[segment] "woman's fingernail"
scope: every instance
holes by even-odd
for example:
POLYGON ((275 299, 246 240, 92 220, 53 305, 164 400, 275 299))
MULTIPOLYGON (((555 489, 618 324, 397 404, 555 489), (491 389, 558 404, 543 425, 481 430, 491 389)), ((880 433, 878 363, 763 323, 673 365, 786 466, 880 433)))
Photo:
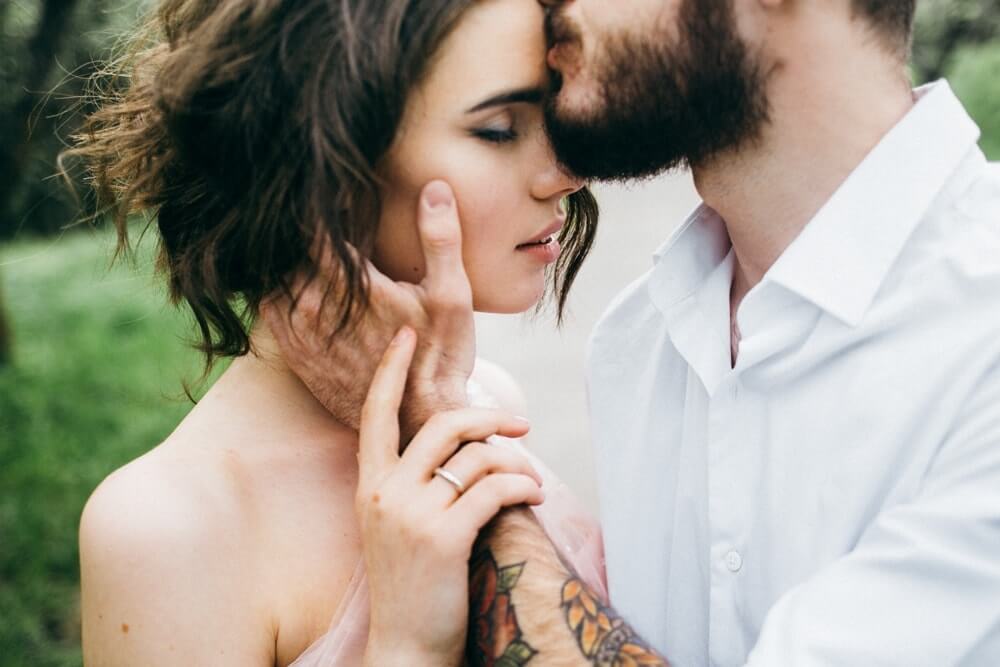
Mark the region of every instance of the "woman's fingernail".
POLYGON ((428 209, 434 211, 450 207, 454 200, 453 192, 448 184, 443 181, 434 181, 425 187, 423 194, 424 204, 428 209))
POLYGON ((531 423, 529 419, 522 416, 516 416, 516 414, 513 418, 518 421, 522 422, 525 424, 530 426, 530 422, 531 423))

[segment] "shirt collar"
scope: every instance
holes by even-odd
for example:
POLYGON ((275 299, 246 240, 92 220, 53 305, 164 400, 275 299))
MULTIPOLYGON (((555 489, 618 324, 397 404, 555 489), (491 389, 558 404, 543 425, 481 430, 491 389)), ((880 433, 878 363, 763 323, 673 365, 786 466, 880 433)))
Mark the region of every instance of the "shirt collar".
MULTIPOLYGON (((857 327, 903 247, 940 192, 969 157, 978 164, 986 162, 976 145, 981 133, 945 80, 914 90, 916 104, 862 162, 778 260, 761 282, 781 285, 849 325, 857 327)), ((662 312, 695 293, 727 256, 732 246, 724 222, 716 212, 704 204, 697 208, 654 256, 656 267, 650 277, 649 294, 662 312)))
POLYGON ((900 252, 939 194, 968 159, 985 165, 985 159, 976 146, 981 133, 945 80, 915 90, 916 104, 861 163, 772 267, 761 283, 773 282, 789 289, 850 326, 859 325, 900 252))
POLYGON ((719 215, 707 205, 701 204, 654 255, 655 268, 650 278, 649 291, 654 303, 663 311, 693 295, 730 253, 731 244, 725 224, 719 215))

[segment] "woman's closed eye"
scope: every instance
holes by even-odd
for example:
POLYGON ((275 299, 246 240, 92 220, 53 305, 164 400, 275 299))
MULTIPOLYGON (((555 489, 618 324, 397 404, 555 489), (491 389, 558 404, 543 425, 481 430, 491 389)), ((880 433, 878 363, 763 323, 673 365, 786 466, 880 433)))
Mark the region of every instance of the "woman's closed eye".
POLYGON ((473 136, 487 142, 497 144, 506 144, 515 141, 518 137, 516 130, 512 127, 487 126, 487 127, 474 128, 470 131, 473 136))
POLYGON ((471 136, 493 144, 508 144, 516 141, 519 137, 515 121, 523 113, 522 109, 526 106, 539 108, 544 98, 543 86, 527 86, 511 89, 494 95, 467 110, 466 114, 481 114, 487 111, 495 112, 488 118, 481 118, 482 124, 469 131, 471 136))

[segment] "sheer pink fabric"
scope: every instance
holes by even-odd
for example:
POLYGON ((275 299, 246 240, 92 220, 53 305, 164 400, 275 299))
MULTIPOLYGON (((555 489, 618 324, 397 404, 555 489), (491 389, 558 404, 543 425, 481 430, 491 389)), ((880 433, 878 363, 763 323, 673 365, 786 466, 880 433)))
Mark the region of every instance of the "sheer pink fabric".
MULTIPOLYGON (((603 545, 599 524, 586 510, 566 485, 559 480, 552 471, 516 441, 497 439, 493 444, 513 447, 526 454, 543 477, 547 500, 543 505, 534 509, 535 514, 562 558, 590 587, 607 600, 603 545)), ((367 582, 363 563, 359 563, 348 589, 332 622, 330 630, 292 663, 292 667, 350 667, 362 664, 367 641, 370 609, 367 582)), ((490 406, 492 400, 481 390, 470 383, 470 403, 490 406)))

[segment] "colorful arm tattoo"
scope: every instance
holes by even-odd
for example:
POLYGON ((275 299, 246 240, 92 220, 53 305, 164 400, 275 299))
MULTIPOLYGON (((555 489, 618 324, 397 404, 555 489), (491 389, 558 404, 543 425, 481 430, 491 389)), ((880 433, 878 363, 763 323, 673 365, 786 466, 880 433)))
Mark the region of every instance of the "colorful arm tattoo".
POLYGON ((611 608, 600 603, 599 599, 578 578, 570 578, 562 587, 562 607, 565 612, 567 624, 576 637, 578 647, 591 664, 601 667, 667 666, 668 662, 650 648, 611 608))
MULTIPOLYGON (((527 640, 532 628, 521 628, 511 595, 531 563, 523 562, 507 566, 500 566, 490 550, 484 547, 477 550, 471 563, 470 591, 472 596, 470 626, 467 654, 468 664, 474 667, 520 667, 539 657, 538 663, 545 664, 545 655, 532 645, 540 645, 537 640, 527 640)), ((597 667, 668 667, 668 663, 637 635, 612 608, 606 605, 577 577, 571 577, 560 585, 553 583, 553 591, 561 590, 560 604, 551 606, 553 615, 558 608, 563 612, 567 637, 572 636, 576 643, 572 654, 558 655, 560 665, 575 657, 579 659, 579 664, 597 667)), ((556 638, 548 639, 557 646, 563 643, 556 638)))
POLYGON ((475 554, 471 563, 470 591, 471 595, 469 635, 467 649, 467 658, 471 667, 518 667, 526 664, 538 653, 524 639, 510 595, 517 584, 526 564, 522 563, 500 568, 489 549, 481 549, 475 554))

